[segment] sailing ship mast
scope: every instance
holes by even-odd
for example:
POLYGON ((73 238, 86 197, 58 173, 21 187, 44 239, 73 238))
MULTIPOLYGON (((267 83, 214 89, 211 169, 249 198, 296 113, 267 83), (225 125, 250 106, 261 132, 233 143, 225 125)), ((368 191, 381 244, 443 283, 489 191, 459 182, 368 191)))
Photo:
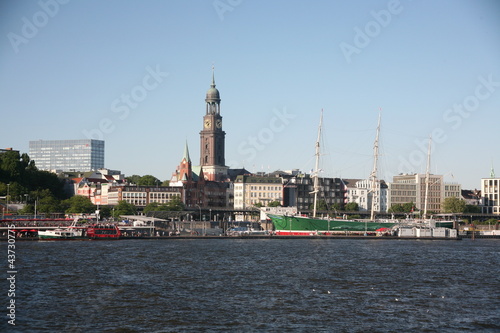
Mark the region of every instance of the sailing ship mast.
POLYGON ((381 115, 379 111, 378 123, 374 145, 374 160, 372 172, 370 176, 371 182, 371 190, 372 194, 371 203, 371 215, 370 219, 374 221, 375 213, 375 202, 377 187, 377 166, 379 150, 379 135, 380 131, 381 115))
POLYGON ((424 221, 427 219, 427 213, 428 201, 430 177, 430 162, 431 150, 432 136, 429 136, 428 154, 427 159, 426 174, 425 183, 426 185, 425 190, 424 211, 423 217, 424 221))
POLYGON ((314 193, 313 214, 313 218, 317 217, 316 216, 317 204, 317 197, 319 190, 318 178, 319 168, 320 146, 320 141, 321 131, 323 116, 323 108, 321 111, 320 121, 318 131, 318 135, 317 140, 315 146, 315 157, 316 155, 315 169, 313 174, 314 180, 314 190, 310 193, 314 193))

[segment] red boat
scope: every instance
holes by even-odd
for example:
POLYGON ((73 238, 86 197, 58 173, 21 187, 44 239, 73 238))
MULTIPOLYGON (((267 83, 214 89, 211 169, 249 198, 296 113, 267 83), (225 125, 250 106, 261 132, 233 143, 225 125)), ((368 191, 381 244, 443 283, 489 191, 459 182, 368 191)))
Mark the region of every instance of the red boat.
POLYGON ((117 239, 121 236, 121 232, 119 228, 115 225, 113 224, 94 224, 92 225, 87 227, 87 237, 91 239, 117 239))

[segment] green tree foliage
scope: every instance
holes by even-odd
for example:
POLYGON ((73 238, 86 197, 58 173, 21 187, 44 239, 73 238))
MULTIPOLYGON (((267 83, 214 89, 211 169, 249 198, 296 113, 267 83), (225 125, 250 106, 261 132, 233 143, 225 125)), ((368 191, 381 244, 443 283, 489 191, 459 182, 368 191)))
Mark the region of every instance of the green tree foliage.
POLYGON ((172 211, 180 211, 184 210, 185 207, 184 204, 181 199, 180 196, 174 196, 167 204, 167 210, 172 211))
POLYGON ((111 217, 112 213, 112 208, 109 206, 101 206, 99 210, 100 210, 100 217, 104 218, 108 218, 111 217))
POLYGON ((332 206, 332 210, 337 211, 339 211, 343 209, 341 204, 337 203, 334 203, 332 206))
POLYGON ((268 207, 280 207, 281 205, 282 204, 278 201, 272 201, 268 203, 268 207))
MULTIPOLYGON (((316 210, 319 211, 324 211, 328 210, 328 207, 326 201, 323 199, 317 201, 316 210)), ((309 207, 310 210, 313 210, 314 203, 313 205, 312 203, 309 207)))
POLYGON ((151 212, 156 211, 162 211, 161 206, 158 202, 152 202, 150 203, 144 207, 143 211, 146 215, 151 212))
POLYGON ((77 195, 63 201, 61 204, 65 210, 66 213, 75 214, 79 214, 83 213, 88 214, 92 213, 96 210, 96 206, 92 203, 90 199, 86 197, 77 195))
MULTIPOLYGON (((127 181, 131 184, 133 184, 141 186, 156 186, 163 185, 161 181, 157 178, 151 175, 147 175, 141 176, 137 175, 127 176, 127 181)), ((168 182, 167 180, 167 185, 165 186, 168 186, 168 182)))
POLYGON ((404 212, 403 207, 401 204, 393 204, 388 210, 389 213, 400 213, 404 212))
POLYGON ((479 206, 475 205, 465 205, 464 213, 481 213, 481 208, 479 206))
POLYGON ((485 225, 496 226, 499 222, 499 220, 498 219, 490 218, 492 219, 485 220, 485 221, 481 223, 485 225))
POLYGON ((181 211, 185 208, 184 204, 180 198, 180 196, 174 196, 169 202, 164 204, 160 204, 156 202, 153 202, 149 204, 144 208, 143 212, 146 214, 150 212, 157 211, 181 211))
POLYGON ((415 211, 415 206, 413 202, 407 202, 409 203, 404 203, 403 206, 402 204, 403 212, 408 213, 413 212, 411 211, 415 211))
POLYGON ((125 202, 127 201, 121 200, 115 208, 114 213, 114 218, 118 217, 122 215, 135 215, 137 211, 136 207, 132 204, 125 202))
POLYGON ((42 213, 47 214, 58 213, 62 212, 62 209, 60 205, 60 201, 53 196, 50 192, 49 190, 40 190, 42 191, 37 191, 41 193, 42 193, 41 197, 37 202, 37 213, 42 213))
POLYGON ((463 213, 465 210, 466 205, 464 200, 454 197, 445 198, 445 199, 443 203, 443 211, 446 213, 463 213))
POLYGON ((414 203, 412 202, 407 202, 409 203, 399 204, 393 204, 388 210, 389 213, 409 213, 413 211, 411 210, 415 210, 414 203))
POLYGON ((129 176, 127 177, 127 181, 130 185, 131 184, 139 185, 139 181, 141 180, 141 176, 137 175, 131 175, 133 176, 129 176))
POLYGON ((157 186, 162 183, 161 182, 159 179, 151 175, 145 175, 140 178, 138 185, 147 186, 157 186))
POLYGON ((57 199, 65 199, 64 184, 55 174, 45 171, 38 171, 33 160, 32 162, 27 154, 20 155, 18 151, 8 151, 0 155, 0 195, 6 195, 8 190, 11 201, 22 201, 26 199, 25 194, 29 194, 32 204, 36 198, 43 199, 41 195, 50 194, 51 197, 57 199), (50 192, 35 193, 38 191, 47 189, 50 192))
POLYGON ((345 205, 345 210, 348 211, 358 211, 359 209, 359 205, 355 202, 350 202, 345 205))
POLYGON ((126 177, 127 182, 131 184, 139 185, 139 184, 141 177, 142 176, 137 175, 134 175, 126 177))

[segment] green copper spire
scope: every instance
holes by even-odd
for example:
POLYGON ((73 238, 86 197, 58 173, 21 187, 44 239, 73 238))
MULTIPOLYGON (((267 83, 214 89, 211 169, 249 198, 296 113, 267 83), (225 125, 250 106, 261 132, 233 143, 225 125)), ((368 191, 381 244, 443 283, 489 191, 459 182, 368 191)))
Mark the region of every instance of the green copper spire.
POLYGON ((493 166, 493 164, 492 162, 490 174, 490 178, 495 178, 495 174, 493 166))

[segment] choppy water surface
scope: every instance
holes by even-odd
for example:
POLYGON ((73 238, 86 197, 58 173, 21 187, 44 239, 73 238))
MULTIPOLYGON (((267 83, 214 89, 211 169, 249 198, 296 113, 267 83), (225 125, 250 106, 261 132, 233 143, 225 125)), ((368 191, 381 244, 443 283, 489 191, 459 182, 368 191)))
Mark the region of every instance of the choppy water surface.
MULTIPOLYGON (((245 332, 251 331, 276 332, 409 332, 500 331, 500 240, 431 241, 355 240, 200 239, 196 240, 130 240, 106 241, 17 242, 18 291, 16 295, 17 310, 16 331, 79 332, 245 332)), ((4 319, 0 330, 13 330, 4 319)))

